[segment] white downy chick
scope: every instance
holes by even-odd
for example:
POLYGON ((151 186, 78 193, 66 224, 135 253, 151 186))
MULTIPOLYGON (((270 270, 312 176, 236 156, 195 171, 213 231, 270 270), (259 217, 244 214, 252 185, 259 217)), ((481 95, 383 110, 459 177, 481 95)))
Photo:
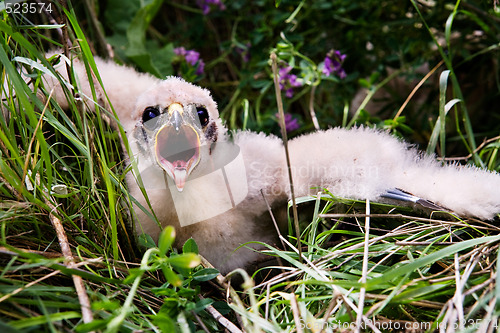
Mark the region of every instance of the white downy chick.
MULTIPOLYGON (((273 244, 277 242, 277 234, 269 216, 263 195, 278 214, 282 213, 290 196, 284 149, 280 138, 247 131, 238 131, 229 136, 219 116, 217 106, 207 90, 174 77, 162 80, 96 57, 96 63, 106 91, 126 132, 132 151, 131 161, 137 164, 136 172, 127 175, 127 183, 131 194, 148 213, 136 207, 136 227, 138 234, 144 232, 157 239, 162 227, 169 225, 176 227, 177 244, 181 245, 192 236, 198 244, 201 254, 224 274, 238 267, 247 267, 261 256, 247 247, 260 248, 258 244, 244 244, 255 241, 273 244), (143 189, 147 194, 149 201, 143 196, 143 189)), ((443 166, 430 156, 426 156, 385 132, 364 128, 346 129, 334 128, 301 136, 289 142, 291 164, 297 196, 313 194, 318 190, 314 187, 326 187, 338 197, 376 201, 399 200, 421 203, 431 209, 444 208, 461 215, 492 219, 500 212, 500 175, 476 168, 453 165, 443 166)), ((77 60, 74 65, 82 84, 82 93, 91 96, 83 67, 77 60)), ((68 105, 61 90, 54 95, 62 106, 68 105)), ((49 78, 49 85, 55 86, 57 82, 49 78)))

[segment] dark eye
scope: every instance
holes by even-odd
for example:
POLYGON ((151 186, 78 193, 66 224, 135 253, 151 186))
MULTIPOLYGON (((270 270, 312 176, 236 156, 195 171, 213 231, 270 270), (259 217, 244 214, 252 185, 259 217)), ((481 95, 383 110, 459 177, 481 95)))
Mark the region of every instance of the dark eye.
POLYGON ((160 111, 157 108, 153 107, 147 107, 144 111, 142 117, 143 123, 145 123, 150 120, 160 115, 160 111))
POLYGON ((209 121, 209 115, 207 109, 204 107, 196 107, 197 111, 200 122, 203 127, 207 125, 209 121))

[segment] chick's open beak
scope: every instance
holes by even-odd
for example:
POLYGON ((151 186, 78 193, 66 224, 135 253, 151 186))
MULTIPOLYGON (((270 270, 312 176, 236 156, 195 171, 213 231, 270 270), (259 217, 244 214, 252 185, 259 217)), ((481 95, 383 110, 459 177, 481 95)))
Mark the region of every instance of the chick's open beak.
POLYGON ((183 121, 183 107, 179 104, 175 103, 169 106, 168 111, 171 121, 158 130, 155 137, 155 154, 157 162, 166 172, 170 178, 172 178, 179 193, 183 190, 188 176, 200 160, 200 141, 199 136, 194 127, 183 121))

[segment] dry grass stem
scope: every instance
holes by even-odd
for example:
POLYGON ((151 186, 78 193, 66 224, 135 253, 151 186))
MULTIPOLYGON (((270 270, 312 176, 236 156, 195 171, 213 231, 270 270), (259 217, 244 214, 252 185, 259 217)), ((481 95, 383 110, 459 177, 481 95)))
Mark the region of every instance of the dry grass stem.
MULTIPOLYGON (((233 333, 239 333, 243 332, 239 328, 226 318, 218 311, 211 305, 210 304, 207 308, 207 312, 211 315, 222 325, 230 332, 233 333)), ((199 295, 200 299, 205 299, 200 295, 199 295)))
POLYGON ((292 171, 290 161, 288 146, 287 132, 286 129, 284 112, 280 89, 279 85, 279 81, 277 65, 277 58, 276 54, 272 51, 271 56, 272 67, 274 82, 275 92, 277 103, 278 110, 280 117, 279 123, 280 123, 282 137, 285 150, 286 159, 292 204, 294 224, 297 240, 297 246, 299 253, 299 260, 302 260, 301 239, 300 240, 301 234, 299 225, 297 207, 295 193, 293 183, 292 171))
MULTIPOLYGON (((60 219, 53 214, 58 209, 46 198, 46 203, 52 211, 49 214, 50 220, 56 232, 57 236, 61 249, 62 253, 69 268, 75 268, 75 263, 66 234, 64 228, 60 219)), ((75 287, 78 298, 80 303, 83 321, 86 323, 90 323, 93 319, 93 316, 91 308, 90 301, 85 288, 83 280, 80 276, 76 275, 72 275, 73 282, 75 287)))

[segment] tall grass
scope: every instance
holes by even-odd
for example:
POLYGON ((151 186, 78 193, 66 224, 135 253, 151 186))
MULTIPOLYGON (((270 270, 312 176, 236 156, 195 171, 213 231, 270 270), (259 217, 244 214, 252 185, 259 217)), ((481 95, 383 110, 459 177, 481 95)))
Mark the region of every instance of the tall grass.
MULTIPOLYGON (((14 328, 53 327, 52 317, 69 324, 73 318, 80 318, 79 301, 68 277, 80 276, 90 284, 102 282, 116 284, 117 278, 123 277, 126 266, 115 264, 133 259, 132 238, 125 227, 129 220, 127 205, 119 205, 118 201, 129 202, 123 184, 124 166, 121 162, 119 139, 99 115, 87 111, 89 101, 85 98, 73 98, 77 90, 67 88, 71 83, 59 77, 68 97, 69 107, 64 110, 51 98, 53 91, 46 91, 40 78, 44 75, 59 76, 36 46, 36 39, 44 37, 34 28, 26 34, 15 30, 4 21, 0 22, 1 36, 0 59, 3 67, 2 90, 2 112, 0 125, 2 194, 3 212, 9 217, 2 220, 2 245, 5 256, 10 257, 1 274, 5 281, 2 302, 4 318, 9 318, 10 324, 14 328), (78 264, 71 257, 61 258, 57 255, 69 244, 78 264), (63 223, 66 243, 56 231, 56 223, 63 223), (121 228, 121 242, 117 241, 117 228, 121 228), (122 256, 123 252, 129 253, 128 258, 122 256), (35 292, 38 287, 42 293, 35 292)), ((93 296, 93 287, 86 290, 93 296)), ((74 321, 69 327, 76 326, 74 321)))

